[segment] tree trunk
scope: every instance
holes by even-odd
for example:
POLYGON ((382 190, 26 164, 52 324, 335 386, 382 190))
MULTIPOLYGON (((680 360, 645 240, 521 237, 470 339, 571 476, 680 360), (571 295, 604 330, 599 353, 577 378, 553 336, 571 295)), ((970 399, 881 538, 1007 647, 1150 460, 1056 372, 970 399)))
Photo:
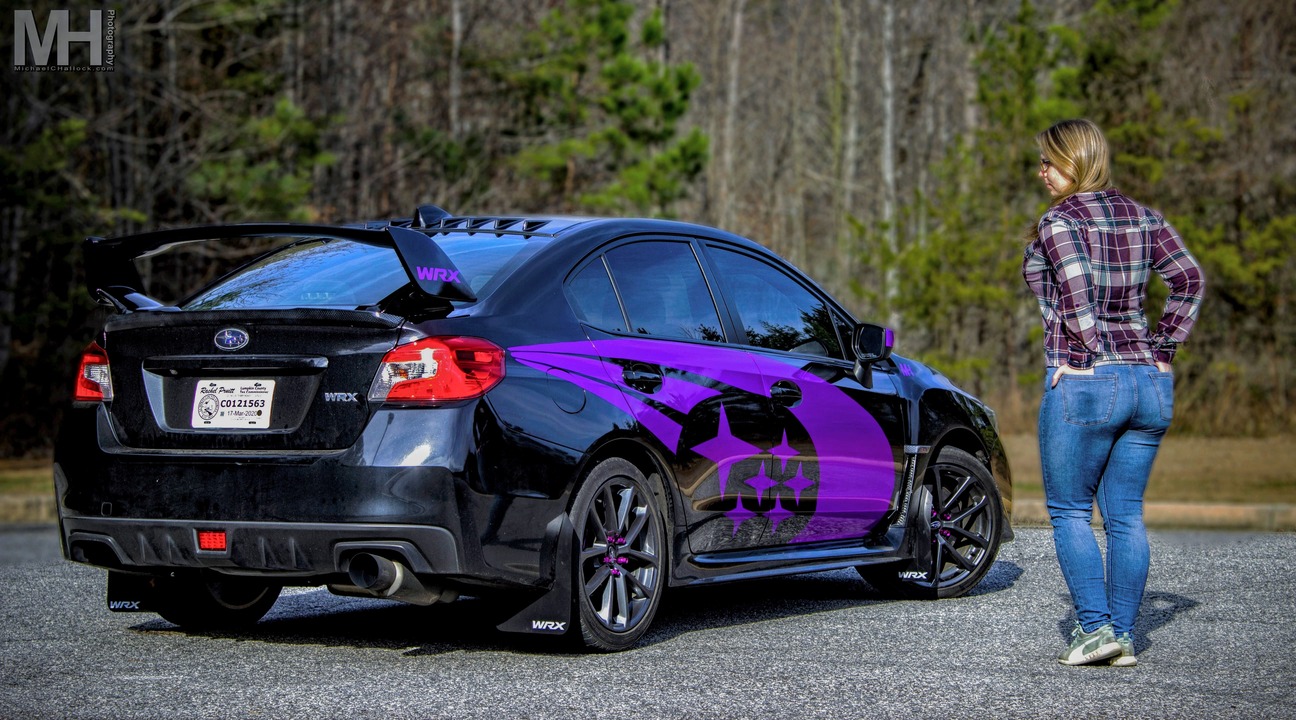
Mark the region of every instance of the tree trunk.
POLYGON ((450 132, 452 139, 458 141, 462 135, 461 116, 462 89, 461 68, 461 54, 464 32, 463 23, 462 0, 451 0, 451 24, 452 40, 449 72, 448 95, 448 109, 450 132))
POLYGON ((718 193, 719 217, 719 225, 723 228, 731 228, 733 221, 732 179, 733 175, 736 115, 739 98, 742 28, 745 0, 734 0, 732 6, 730 39, 728 53, 728 74, 723 129, 723 140, 718 193))
POLYGON ((16 293, 18 289, 18 273, 20 258, 20 229, 23 224, 23 206, 5 207, 0 214, 2 221, 4 250, 0 253, 0 377, 3 377, 5 368, 11 355, 12 343, 12 329, 16 304, 16 293))
POLYGON ((880 146, 880 167, 883 188, 882 219, 885 229, 888 258, 885 276, 885 305, 888 311, 888 323, 893 327, 898 327, 900 316, 896 306, 898 277, 897 258, 899 249, 896 216, 897 195, 895 159, 895 99, 893 66, 895 10, 893 0, 882 0, 882 59, 880 76, 882 116, 882 136, 880 146))
POLYGON ((848 285, 854 274, 856 256, 855 245, 849 223, 844 222, 847 216, 853 214, 854 204, 853 192, 856 181, 860 118, 861 110, 859 100, 859 75, 861 32, 853 20, 854 12, 850 10, 845 19, 846 42, 847 46, 846 59, 843 150, 838 180, 840 199, 840 214, 837 224, 838 283, 843 286, 848 285))

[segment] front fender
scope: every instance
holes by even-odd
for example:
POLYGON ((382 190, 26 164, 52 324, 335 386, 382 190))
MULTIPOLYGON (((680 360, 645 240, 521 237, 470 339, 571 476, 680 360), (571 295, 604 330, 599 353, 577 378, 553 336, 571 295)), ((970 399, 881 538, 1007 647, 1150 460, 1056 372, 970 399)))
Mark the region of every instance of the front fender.
POLYGON ((1011 526, 1013 491, 1012 475, 1005 450, 988 407, 976 399, 960 391, 947 389, 934 389, 924 392, 918 402, 917 445, 932 450, 919 458, 918 477, 925 471, 927 464, 946 446, 958 447, 972 454, 984 463, 993 476, 1003 504, 1005 519, 1005 541, 1013 538, 1011 526))

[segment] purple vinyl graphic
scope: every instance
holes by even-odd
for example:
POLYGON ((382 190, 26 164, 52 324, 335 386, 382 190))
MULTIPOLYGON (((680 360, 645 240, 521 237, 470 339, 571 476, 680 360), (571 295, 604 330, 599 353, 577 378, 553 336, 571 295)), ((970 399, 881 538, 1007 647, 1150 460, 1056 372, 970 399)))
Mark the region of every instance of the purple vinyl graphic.
MULTIPOLYGON (((890 444, 877 420, 840 388, 801 368, 796 360, 783 361, 739 350, 647 339, 617 339, 520 346, 509 349, 516 361, 571 382, 628 413, 674 454, 688 449, 716 463, 721 497, 740 489, 760 501, 775 497, 772 508, 762 513, 774 528, 793 515, 773 489, 776 484, 792 490, 798 502, 812 494, 816 496, 813 515, 792 542, 858 537, 867 533, 889 509, 897 477, 890 444), (764 449, 734 435, 723 403, 716 436, 687 448, 680 448, 682 424, 652 405, 657 404, 686 415, 701 402, 720 394, 715 390, 667 375, 660 389, 648 395, 626 384, 618 361, 649 363, 721 383, 753 395, 770 398, 770 386, 779 381, 793 381, 802 393, 802 402, 786 409, 807 432, 816 457, 802 457, 788 444, 786 432, 778 445, 764 449), (759 468, 741 479, 729 476, 737 462, 760 459, 759 468), (802 471, 810 462, 818 465, 817 479, 808 478, 802 471), (794 476, 782 481, 773 480, 794 468, 794 476)), ((757 513, 740 501, 727 515, 737 527, 757 513)))

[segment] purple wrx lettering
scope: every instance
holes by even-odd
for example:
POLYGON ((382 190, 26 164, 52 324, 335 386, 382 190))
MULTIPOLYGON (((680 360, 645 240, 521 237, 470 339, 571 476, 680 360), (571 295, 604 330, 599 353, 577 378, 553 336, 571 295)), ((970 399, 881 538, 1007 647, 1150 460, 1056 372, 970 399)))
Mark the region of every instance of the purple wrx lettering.
POLYGON ((459 271, 436 267, 425 267, 419 266, 415 268, 419 280, 424 280, 450 282, 457 282, 459 279, 459 271))

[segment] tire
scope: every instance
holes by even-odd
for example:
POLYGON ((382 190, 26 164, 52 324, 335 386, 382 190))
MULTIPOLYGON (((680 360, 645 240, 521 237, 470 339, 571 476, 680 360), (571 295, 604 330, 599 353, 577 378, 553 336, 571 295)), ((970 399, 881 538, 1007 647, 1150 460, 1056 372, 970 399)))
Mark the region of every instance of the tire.
POLYGON ((599 463, 586 477, 573 503, 571 515, 577 538, 573 592, 583 642, 587 648, 607 652, 624 650, 635 644, 648 629, 659 606, 666 582, 666 536, 663 512, 653 487, 636 466, 623 459, 612 458, 599 463))
POLYGON ((159 579, 157 613, 163 618, 187 630, 205 630, 228 631, 245 629, 254 625, 271 609, 280 594, 281 586, 250 578, 204 572, 159 579))
POLYGON ((888 596, 910 599, 952 598, 966 594, 980 582, 993 564, 1000 545, 1004 520, 1001 500, 994 479, 982 463, 965 451, 950 447, 941 451, 936 461, 928 467, 922 482, 932 494, 932 566, 928 581, 903 580, 898 577, 898 566, 894 564, 856 567, 865 581, 888 596))

